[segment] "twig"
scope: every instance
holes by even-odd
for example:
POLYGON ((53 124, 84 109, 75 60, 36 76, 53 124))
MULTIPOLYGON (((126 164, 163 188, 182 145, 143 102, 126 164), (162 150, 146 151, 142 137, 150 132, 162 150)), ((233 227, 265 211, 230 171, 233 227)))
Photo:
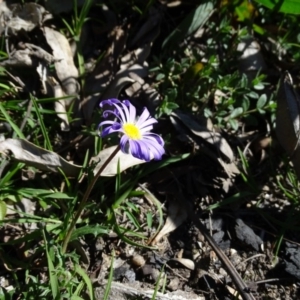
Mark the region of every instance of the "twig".
POLYGON ((249 292, 246 292, 249 290, 247 285, 244 282, 237 271, 228 258, 210 235, 203 224, 202 224, 196 216, 194 211, 192 210, 190 206, 189 205, 188 211, 189 215, 194 223, 203 235, 220 260, 221 260, 224 266, 231 277, 237 289, 244 300, 255 300, 254 296, 249 292))

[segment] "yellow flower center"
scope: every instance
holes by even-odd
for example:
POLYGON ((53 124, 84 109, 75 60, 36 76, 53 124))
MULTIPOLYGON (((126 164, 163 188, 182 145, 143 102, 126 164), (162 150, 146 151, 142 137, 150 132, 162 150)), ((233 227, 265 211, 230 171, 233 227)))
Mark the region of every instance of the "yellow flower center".
POLYGON ((123 127, 123 129, 126 135, 130 138, 134 140, 139 140, 141 138, 141 134, 139 128, 133 124, 124 124, 123 127))

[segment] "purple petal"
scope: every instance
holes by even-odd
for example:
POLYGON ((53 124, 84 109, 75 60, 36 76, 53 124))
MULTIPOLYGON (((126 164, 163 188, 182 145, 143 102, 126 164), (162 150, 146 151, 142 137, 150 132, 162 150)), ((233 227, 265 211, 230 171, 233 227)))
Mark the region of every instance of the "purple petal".
MULTIPOLYGON (((130 115, 129 108, 127 104, 128 103, 121 103, 122 109, 120 106, 120 113, 122 110, 122 119, 123 123, 128 123, 128 120, 130 115)), ((125 102, 124 100, 123 102, 125 102)))
POLYGON ((120 131, 119 129, 115 129, 111 126, 109 126, 102 130, 101 135, 101 137, 105 137, 105 136, 116 132, 120 132, 120 131))
POLYGON ((99 124, 98 128, 102 127, 104 125, 110 125, 102 129, 102 131, 100 135, 102 137, 104 137, 109 134, 116 132, 122 132, 122 127, 120 123, 112 121, 104 121, 99 124))
POLYGON ((129 139, 127 135, 123 135, 120 140, 120 145, 122 152, 127 153, 128 153, 128 149, 127 149, 128 147, 127 146, 129 139))
POLYGON ((136 125, 140 127, 150 116, 150 114, 147 108, 144 108, 144 109, 141 115, 136 123, 136 125))
POLYGON ((139 140, 140 141, 133 140, 129 140, 130 153, 135 157, 146 161, 150 161, 150 155, 148 147, 143 142, 139 140))
POLYGON ((112 106, 114 104, 121 103, 121 101, 117 99, 113 98, 105 100, 104 100, 100 102, 99 106, 102 108, 104 105, 108 105, 112 106))
POLYGON ((142 135, 149 133, 153 128, 152 124, 151 126, 150 124, 149 126, 140 128, 139 129, 142 135))
POLYGON ((152 118, 149 119, 145 121, 139 125, 140 129, 142 129, 158 122, 156 119, 152 118))
POLYGON ((123 100, 122 103, 128 107, 131 105, 130 101, 128 100, 123 100))
POLYGON ((164 141, 163 140, 158 134, 152 133, 146 133, 143 135, 143 139, 146 139, 153 140, 159 144, 163 146, 164 145, 164 141))
POLYGON ((136 120, 136 109, 130 102, 129 105, 129 113, 128 117, 127 122, 132 123, 134 124, 136 120))
POLYGON ((121 123, 126 123, 126 117, 128 114, 128 109, 126 105, 122 103, 119 103, 119 105, 114 104, 114 105, 116 108, 120 117, 121 121, 121 123), (124 113, 125 110, 125 115, 124 113))
POLYGON ((159 160, 163 157, 162 156, 165 152, 164 148, 159 144, 155 143, 157 142, 148 141, 147 144, 149 148, 149 150, 153 155, 155 160, 159 160))
POLYGON ((111 114, 115 116, 121 123, 122 121, 118 112, 115 110, 113 111, 107 110, 103 112, 103 117, 106 118, 110 115, 108 114, 111 114))

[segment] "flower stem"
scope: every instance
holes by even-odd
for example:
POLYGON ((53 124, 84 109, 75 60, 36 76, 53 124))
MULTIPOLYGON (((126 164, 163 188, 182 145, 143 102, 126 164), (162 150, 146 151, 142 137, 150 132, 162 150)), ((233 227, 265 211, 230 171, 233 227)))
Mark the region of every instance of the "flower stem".
POLYGON ((76 213, 69 227, 63 243, 62 250, 63 255, 65 253, 72 234, 76 224, 78 220, 81 215, 86 203, 93 188, 97 180, 103 171, 119 151, 121 146, 117 146, 115 150, 114 150, 103 164, 99 169, 97 173, 92 180, 89 185, 80 203, 76 213))

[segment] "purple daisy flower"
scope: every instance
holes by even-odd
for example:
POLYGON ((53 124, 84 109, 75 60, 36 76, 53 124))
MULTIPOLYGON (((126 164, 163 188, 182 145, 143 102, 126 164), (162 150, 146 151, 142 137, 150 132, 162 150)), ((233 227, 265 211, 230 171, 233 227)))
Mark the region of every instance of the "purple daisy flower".
POLYGON ((122 134, 120 142, 121 150, 125 153, 129 153, 133 156, 142 160, 149 161, 152 159, 160 160, 165 152, 163 139, 159 135, 150 132, 153 128, 152 124, 157 123, 157 120, 150 116, 148 109, 144 108, 143 112, 139 118, 137 118, 135 107, 127 100, 121 101, 117 99, 109 99, 101 102, 100 107, 107 105, 113 106, 114 110, 105 110, 102 117, 106 118, 111 114, 115 116, 118 119, 114 121, 109 120, 101 122, 98 127, 104 126, 100 136, 103 137, 114 132, 118 132, 122 134))

